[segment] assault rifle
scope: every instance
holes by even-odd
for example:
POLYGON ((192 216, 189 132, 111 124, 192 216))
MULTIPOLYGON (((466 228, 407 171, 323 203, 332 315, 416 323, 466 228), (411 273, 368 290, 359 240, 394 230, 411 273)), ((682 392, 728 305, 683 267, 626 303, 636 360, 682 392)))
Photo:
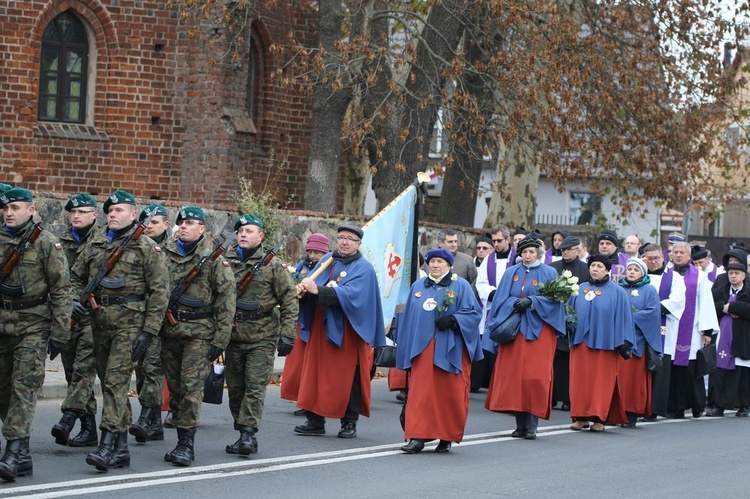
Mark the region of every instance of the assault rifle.
POLYGON ((41 222, 37 223, 32 222, 33 230, 26 233, 15 247, 11 249, 0 271, 0 290, 3 294, 12 295, 24 294, 22 287, 5 285, 5 282, 15 266, 21 259, 26 251, 34 244, 44 229, 41 224, 41 222))
POLYGON ((269 264, 273 258, 282 247, 284 240, 283 238, 274 248, 268 250, 260 260, 254 264, 248 272, 242 279, 238 285, 237 289, 240 296, 243 293, 254 277, 255 274, 263 267, 269 264))
MULTIPOLYGON (((92 311, 96 311, 99 307, 94 295, 104 280, 111 271, 122 256, 124 252, 133 241, 137 241, 146 229, 156 214, 156 210, 153 210, 143 221, 139 222, 135 230, 128 235, 111 253, 105 262, 99 268, 95 275, 88 283, 82 292, 78 301, 83 306, 89 305, 92 311)), ((78 319, 71 317, 71 330, 73 330, 78 323, 78 319)))
POLYGON ((191 285, 195 279, 202 271, 203 266, 209 261, 214 261, 220 257, 233 241, 235 238, 229 237, 214 248, 212 252, 200 258, 188 272, 183 279, 173 290, 170 296, 167 309, 165 316, 170 326, 176 326, 178 322, 174 315, 172 310, 178 303, 180 299, 191 285))

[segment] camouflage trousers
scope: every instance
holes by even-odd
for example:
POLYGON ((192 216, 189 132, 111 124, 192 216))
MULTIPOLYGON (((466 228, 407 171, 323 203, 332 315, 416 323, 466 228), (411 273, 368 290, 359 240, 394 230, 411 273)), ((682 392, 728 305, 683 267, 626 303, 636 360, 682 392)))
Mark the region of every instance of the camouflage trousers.
POLYGON ((264 405, 266 390, 273 371, 274 360, 277 348, 277 338, 271 337, 262 340, 256 343, 239 343, 231 342, 228 346, 225 353, 226 365, 226 382, 228 390, 230 411, 234 420, 235 429, 244 426, 251 426, 257 431, 260 426, 264 405))
POLYGON ((96 376, 96 363, 94 355, 93 334, 90 325, 84 325, 72 333, 72 337, 66 344, 61 353, 61 358, 67 383, 67 392, 66 397, 62 404, 62 411, 71 410, 81 415, 96 415, 97 409, 97 404, 94 394, 94 388, 96 376))
POLYGON ((211 344, 208 340, 194 339, 162 338, 161 353, 162 364, 170 393, 170 407, 173 412, 173 424, 176 428, 193 429, 199 425, 203 397, 204 383, 208 375, 211 364, 208 357, 211 344))
POLYGON ((126 431, 130 428, 132 421, 132 412, 128 396, 134 366, 131 359, 133 342, 140 330, 117 330, 113 329, 103 330, 94 327, 93 334, 97 371, 101 382, 103 398, 103 408, 100 429, 118 433, 126 431))
POLYGON ((8 440, 24 439, 30 437, 31 426, 35 412, 38 394, 42 386, 44 379, 45 358, 48 338, 48 332, 35 331, 19 336, 0 336, 0 418, 3 423, 2 434, 8 440))
POLYGON ((140 404, 143 407, 161 407, 163 400, 162 394, 164 375, 162 367, 161 354, 161 338, 155 336, 151 342, 141 363, 138 364, 135 369, 136 377, 136 387, 140 404))

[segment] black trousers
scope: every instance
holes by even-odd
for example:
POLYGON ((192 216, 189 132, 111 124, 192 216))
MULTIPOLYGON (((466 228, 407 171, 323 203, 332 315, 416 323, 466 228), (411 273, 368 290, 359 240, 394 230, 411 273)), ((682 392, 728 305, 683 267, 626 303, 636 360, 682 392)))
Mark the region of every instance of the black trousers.
POLYGON ((668 407, 670 412, 682 412, 687 409, 691 409, 695 415, 701 412, 705 409, 706 401, 706 389, 703 377, 696 374, 696 360, 690 360, 687 366, 677 366, 672 363, 670 377, 669 402, 668 407))

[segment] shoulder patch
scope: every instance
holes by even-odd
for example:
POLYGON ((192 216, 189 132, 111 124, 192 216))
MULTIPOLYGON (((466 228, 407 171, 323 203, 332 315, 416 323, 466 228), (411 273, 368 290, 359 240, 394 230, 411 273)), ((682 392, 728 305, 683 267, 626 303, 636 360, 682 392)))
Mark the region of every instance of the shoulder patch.
POLYGON ((54 246, 56 250, 61 250, 62 248, 62 247, 61 243, 57 242, 54 246))
POLYGON ((155 244, 154 249, 157 252, 162 252, 162 248, 160 246, 156 245, 155 244))
POLYGON ((229 267, 230 265, 228 261, 226 260, 222 260, 222 265, 225 267, 229 267))

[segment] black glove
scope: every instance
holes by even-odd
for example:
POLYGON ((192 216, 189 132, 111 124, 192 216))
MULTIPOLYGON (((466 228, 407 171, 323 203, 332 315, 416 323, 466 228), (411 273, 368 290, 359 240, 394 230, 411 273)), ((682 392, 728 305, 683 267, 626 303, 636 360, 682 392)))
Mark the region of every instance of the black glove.
POLYGON ((449 316, 444 316, 439 318, 435 323, 438 330, 444 330, 448 329, 453 328, 456 323, 455 318, 451 315, 449 316))
POLYGON ((492 290, 488 296, 487 300, 488 302, 492 302, 495 294, 496 292, 496 290, 492 290))
POLYGON ((629 341, 625 341, 625 343, 617 348, 617 352, 623 359, 627 360, 631 358, 632 357, 632 353, 631 349, 633 345, 629 341))
POLYGON ((277 355, 280 357, 285 357, 291 353, 294 345, 294 341, 292 338, 281 336, 278 342, 277 355))
POLYGON ((526 297, 522 298, 520 298, 514 303, 513 307, 515 312, 521 312, 532 305, 532 302, 530 298, 526 297))
POLYGON ((671 313, 662 303, 661 305, 661 314, 665 316, 669 315, 671 313))
POLYGON ((140 362, 144 357, 152 339, 152 335, 142 330, 138 335, 132 346, 132 351, 131 360, 134 362, 140 362))
POLYGON ((54 360, 61 352, 64 348, 64 344, 52 339, 48 340, 47 352, 49 356, 50 361, 54 360))
POLYGON ((73 302, 72 316, 76 321, 80 322, 85 316, 89 311, 78 301, 73 302))
POLYGON ((209 361, 213 363, 224 351, 223 349, 217 346, 211 345, 211 347, 209 353, 209 361))

